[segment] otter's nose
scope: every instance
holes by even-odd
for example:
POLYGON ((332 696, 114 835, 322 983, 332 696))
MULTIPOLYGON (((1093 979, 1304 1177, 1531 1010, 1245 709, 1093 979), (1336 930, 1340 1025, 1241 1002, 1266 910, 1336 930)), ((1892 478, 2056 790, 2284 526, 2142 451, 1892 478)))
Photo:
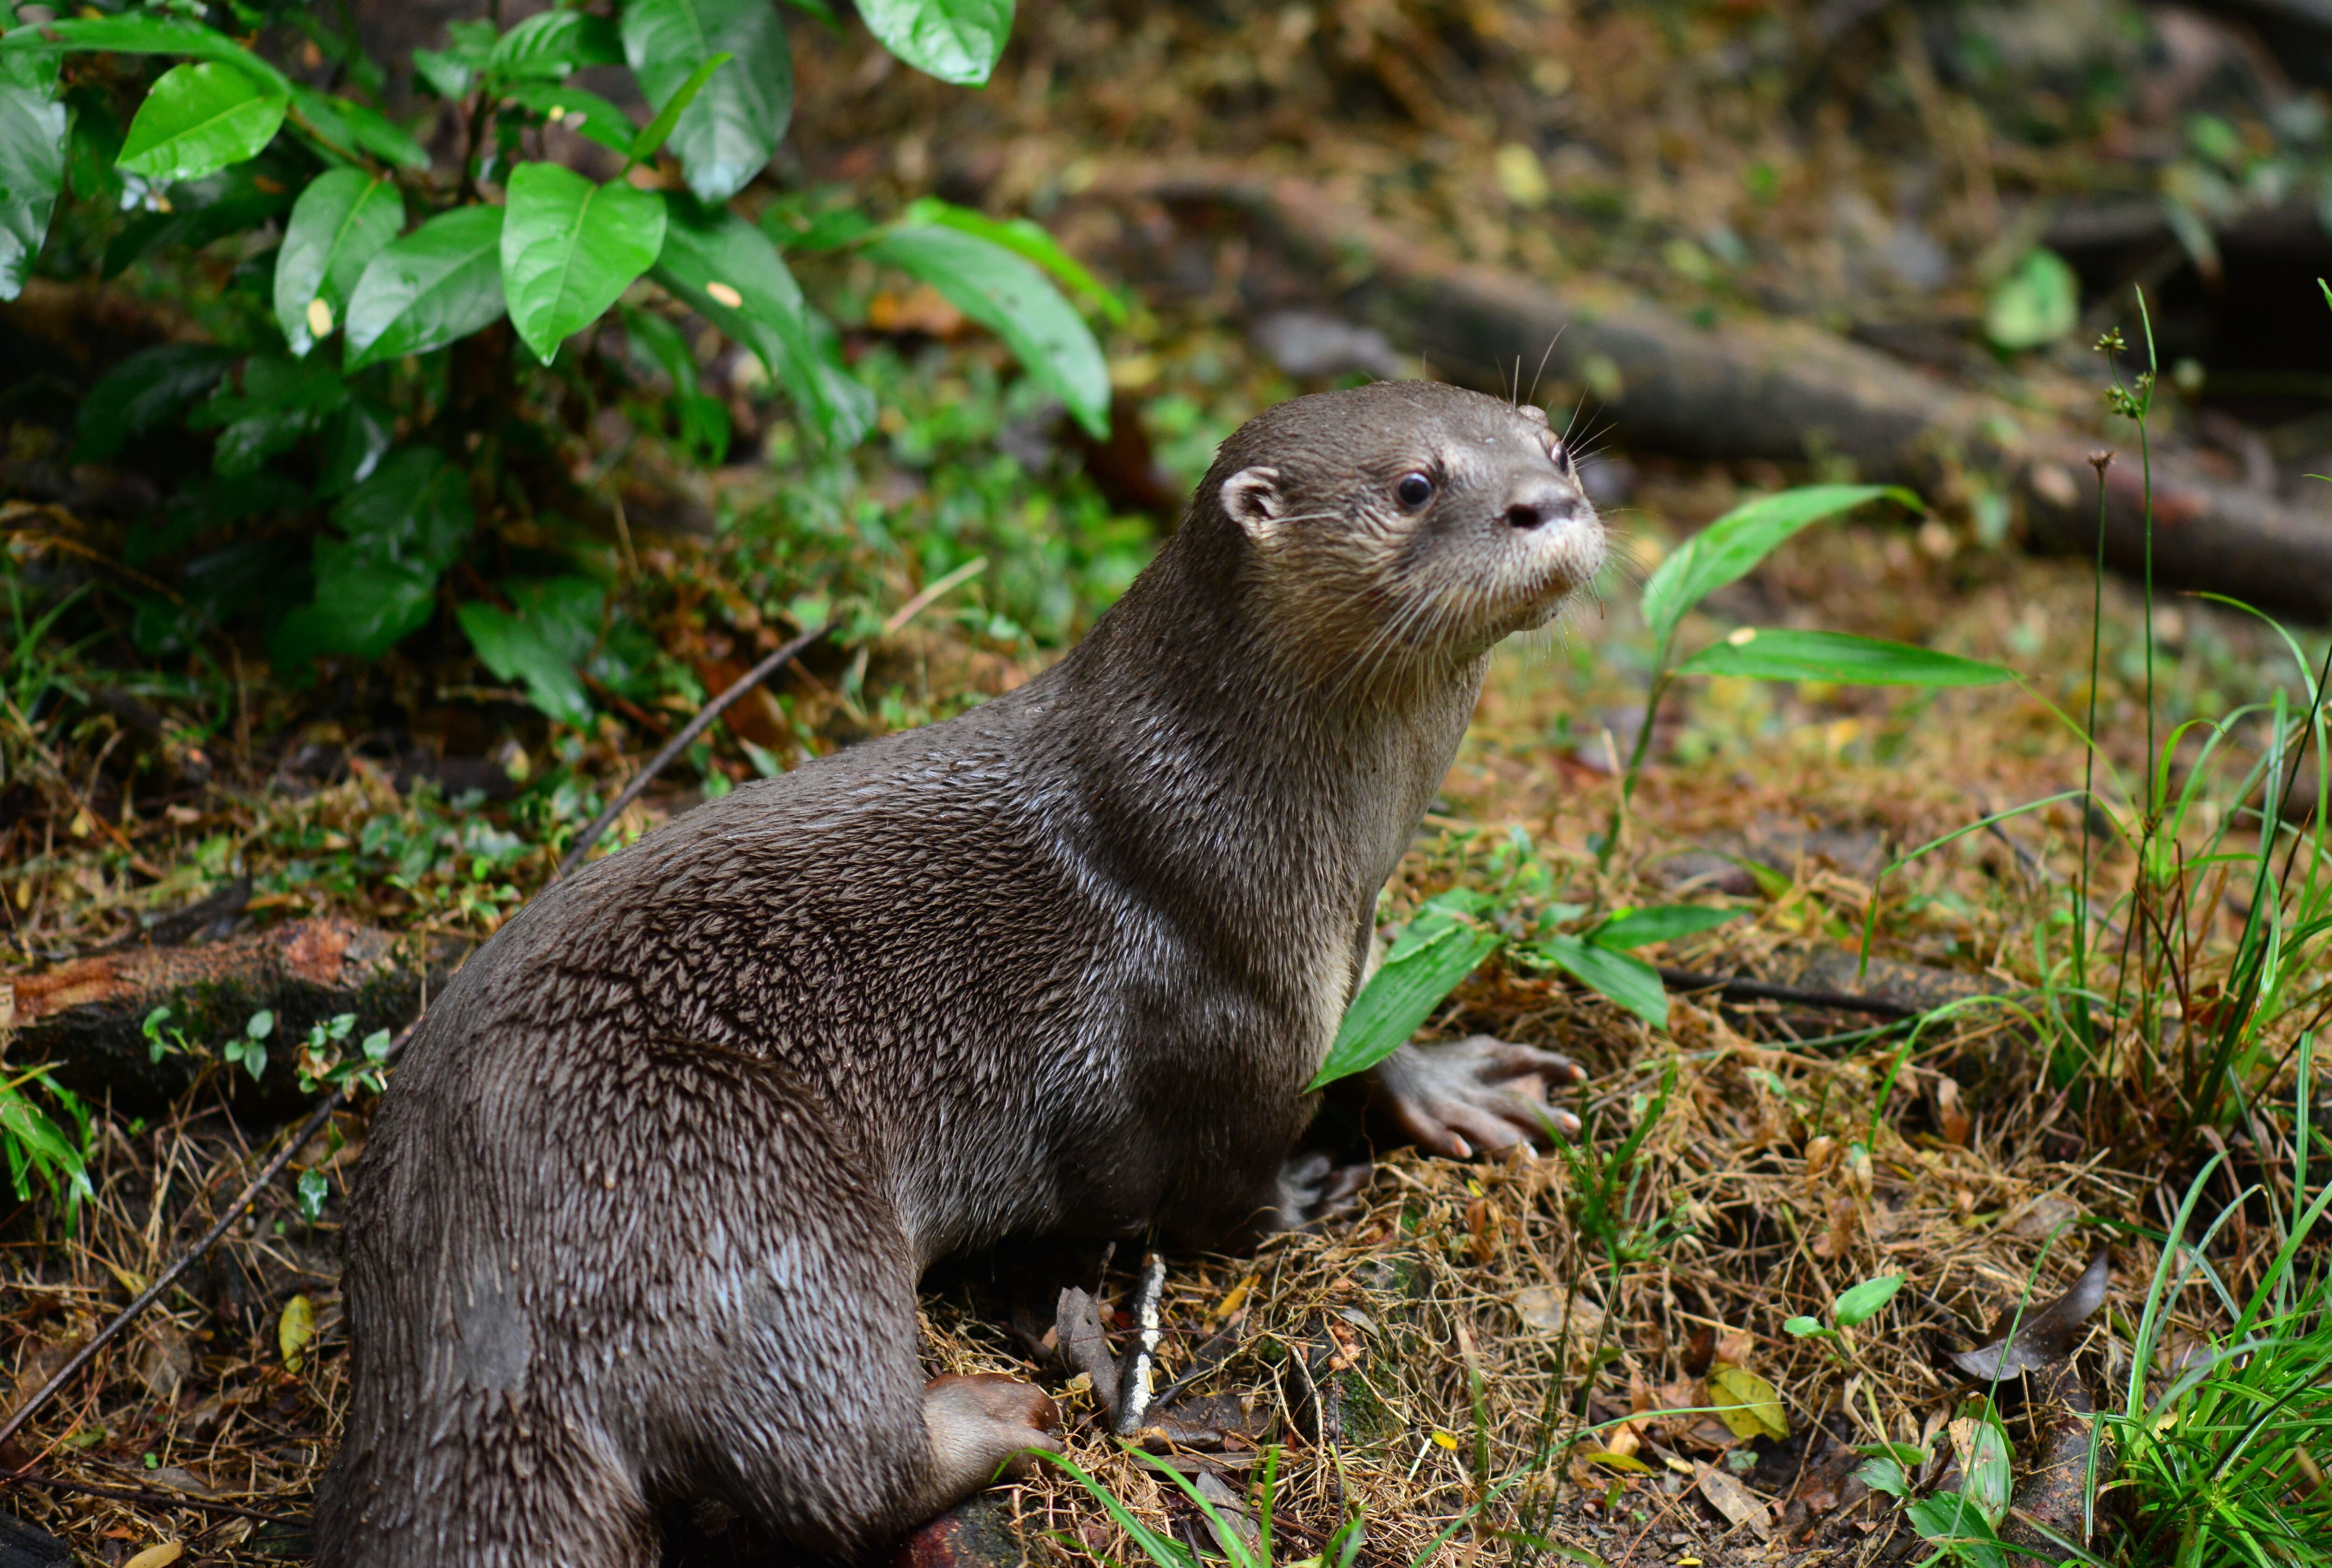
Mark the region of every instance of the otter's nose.
POLYGON ((1572 486, 1550 478, 1534 478, 1520 484, 1511 492, 1504 515, 1506 523, 1518 530, 1534 530, 1551 522, 1574 522, 1587 512, 1587 503, 1572 486))

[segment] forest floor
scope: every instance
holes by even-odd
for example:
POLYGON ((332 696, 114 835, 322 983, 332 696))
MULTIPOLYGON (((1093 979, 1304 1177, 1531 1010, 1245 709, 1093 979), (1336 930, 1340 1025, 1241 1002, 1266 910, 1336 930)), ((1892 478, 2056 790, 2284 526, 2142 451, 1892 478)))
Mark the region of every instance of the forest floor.
MULTIPOLYGON (((2308 678, 2277 633, 2239 610, 2095 578, 2086 562, 2027 556, 1999 518, 1880 507, 1806 532, 1684 622, 1685 650, 1750 626, 1857 631, 2006 664, 2019 683, 1943 693, 1691 678, 1668 693, 1617 847, 1599 856, 1651 675, 1636 584, 1684 539, 1741 501, 1836 466, 1712 464, 1604 453, 1598 492, 1628 561, 1547 636, 1503 649, 1457 765, 1386 899, 1388 923, 1454 885, 1536 913, 1701 904, 1737 916, 1643 958, 1780 989, 1765 1000, 1677 988, 1666 1029, 1559 977, 1494 958, 1428 1026, 1560 1048, 1586 1066, 1579 1144, 1499 1161, 1454 1162, 1385 1147, 1355 1214, 1244 1257, 1169 1257, 1161 1377, 1192 1372, 1178 1464, 1228 1499, 1275 1461, 1277 1555, 1315 1558, 1357 1510, 1368 1565, 1893 1563, 1927 1550, 1859 1473, 1864 1446, 1909 1444, 1921 1487, 1947 1483, 1972 1383, 1948 1359, 2063 1294, 2104 1249, 2108 1289, 2065 1356, 2100 1393, 2124 1386, 2166 1226, 2199 1149, 2171 1146, 2179 1050, 2166 1035, 2094 1082, 2052 1075, 2034 992, 2062 983, 2068 902, 2084 873, 2084 815, 2060 800, 1896 866, 1897 857, 1991 815, 2083 787, 2089 704, 2117 800, 2178 724, 2224 720, 2228 744, 2194 821, 2218 827, 2261 742, 2244 709, 2308 678), (1902 1289, 1868 1325, 1808 1336, 1853 1286, 1900 1275, 1902 1289), (1857 972, 1874 899, 1877 957, 1857 972)), ((767 389, 705 369, 760 450, 705 473, 626 428, 585 436, 624 531, 583 542, 682 681, 662 708, 613 701, 592 730, 554 730, 435 627, 380 664, 290 688, 247 642, 173 665, 129 655, 119 604, 69 639, 38 618, 63 599, 107 607, 109 541, 11 503, 2 981, 145 938, 192 906, 203 938, 332 914, 418 942, 475 943, 540 885, 580 827, 703 693, 834 609, 856 617, 847 645, 808 656, 781 696, 756 695, 617 824, 624 843, 734 783, 879 731, 949 716, 1041 669, 1141 566, 1163 523, 1141 515, 1142 483, 1186 492, 1222 435, 1259 407, 1343 374, 1293 370, 1224 285, 1219 247, 1109 339, 1113 375, 1147 437, 1131 481, 999 378, 1000 354, 924 298, 842 277, 858 369, 884 385, 882 434, 855 460, 826 463, 795 445, 767 389), (895 631, 874 630, 922 587, 979 556, 985 570, 895 631)), ((831 178, 1058 215, 1070 243, 1127 275, 1172 272, 1185 259, 1146 219, 1077 203, 1104 158, 1206 155, 1304 172, 1477 258, 1543 275, 1593 270, 1687 311, 1796 313, 1866 337, 1907 334, 1987 386, 2015 376, 1972 338, 1991 282, 2074 198, 2109 197, 2201 158, 2176 128, 2189 98, 2292 93, 2238 38, 2138 58, 2074 5, 2076 42, 1994 81, 1928 59, 1932 39, 1887 8, 1775 6, 1775 27, 1654 6, 1228 6, 1233 46, 1181 7, 1027 6, 1008 68, 978 98, 910 80, 859 44, 806 36, 794 183, 831 178), (2126 71, 2138 110, 2092 112, 2090 56, 2126 71), (1983 114, 2047 120, 2046 148, 1983 129, 1983 114), (1526 168, 1508 148, 1563 144, 1526 168)), ((5 1508, 110 1568, 173 1541, 196 1563, 297 1556, 349 1392, 336 1234, 370 1102, 360 1099, 178 1287, 0 1454, 66 1487, 12 1489, 5 1508)), ((266 1112, 207 1037, 195 1086, 167 1107, 93 1108, 90 1200, 70 1230, 44 1196, 5 1219, 0 1331, 14 1408, 209 1224, 280 1133, 295 1041, 275 1040, 266 1112)), ((1143 1520, 1210 1551, 1199 1514, 1152 1464, 1123 1449, 995 1262, 934 1279, 925 1303, 932 1370, 1007 1370, 1043 1381, 1069 1416, 1070 1455, 1143 1520)), ((1088 1491, 1049 1471, 1003 1494, 1039 1559, 1127 1563, 1137 1544, 1088 1491)), ((2239 1204, 2218 1244, 2218 1276, 2240 1290, 2279 1238, 2239 1204)), ((2228 1324, 2199 1280, 2167 1305, 2171 1368, 2228 1324)), ((1073 1260, 1122 1343, 1139 1258, 1073 1260)), ((2047 1408, 2002 1393, 2020 1478, 2052 1450, 2047 1408)), ((2260 1104, 2286 1096, 2306 1006, 2261 1039, 2260 1104)), ((2100 843, 2089 865, 2107 930, 2136 875, 2127 846, 2100 843)), ((11 473, 66 465, 62 435, 31 419, 12 425, 11 473)), ((2200 950, 2226 951, 2245 913, 2216 887, 2188 923, 2200 950)), ((2200 1140, 2272 1162, 2272 1115, 2200 1140)), ((2272 457, 2292 469, 2326 428, 2315 416, 2277 424, 2272 457)), ((2070 338, 2041 354, 2060 381, 2102 374, 2070 338)), ((2278 128, 2247 143, 2262 167, 2305 139, 2278 128)), ((2109 1507, 2094 1521, 2101 1555, 2129 1525, 2109 1507)))
MULTIPOLYGON (((1886 1019, 1802 1004, 1677 997, 1665 1033, 1590 992, 1493 961, 1430 1026, 1554 1047, 1586 1065, 1587 1156, 1465 1163, 1389 1151, 1356 1218, 1244 1257, 1171 1259, 1161 1375, 1175 1376, 1228 1325, 1236 1347, 1192 1391, 1249 1401, 1198 1466, 1239 1478, 1264 1446, 1283 1445, 1276 1527, 1310 1551, 1353 1506, 1371 1522, 1365 1562, 1406 1563, 1532 1452, 1571 1456, 1479 1517, 1628 1564, 1893 1561, 1896 1506, 1854 1481, 1854 1443, 1932 1440, 1967 1391, 1939 1353, 1984 1342, 2016 1307, 2054 1299, 2098 1248, 2124 1236, 2087 1364, 2110 1365, 2146 1291, 2154 1248, 2126 1240, 2162 1189, 2117 1165, 2069 1095, 2042 1082, 2013 1009, 1974 1008, 1908 1033, 1886 1019), (1883 1332, 1825 1342, 1782 1333, 1862 1279, 1907 1277, 1883 1332), (1727 1425, 1707 1380, 1734 1367, 1771 1387, 1770 1425, 1727 1425), (1621 1133, 1652 1121, 1600 1234, 1581 1213, 1621 1133), (1315 1371, 1337 1410, 1325 1444, 1302 1382, 1315 1371)), ((1734 620, 1902 635, 2027 672, 2029 685, 1920 695, 1708 680, 1675 692, 1619 853, 1602 868, 1593 852, 1641 697, 1646 639, 1624 588, 1499 659, 1456 769, 1390 895, 1392 914, 1451 884, 1507 891, 1526 857, 1546 898, 1605 908, 1688 901, 1737 906, 1741 918, 1650 957, 1690 970, 1850 989, 1863 914, 1889 858, 1983 816, 2078 784, 2082 751, 2057 714, 2086 687, 2092 576, 2080 563, 1945 551, 1911 525, 1852 523, 1811 532, 1687 624, 1687 639, 1710 641, 1734 620)), ((299 1159, 336 1184, 312 1223, 284 1183, 188 1282, 2 1457, 61 1477, 297 1517, 329 1452, 347 1393, 335 1249, 339 1182, 364 1143, 360 1110, 299 1159), (313 1339, 285 1337, 293 1297, 313 1311, 313 1339)), ((511 805, 399 797, 351 735, 347 765, 304 779, 296 746, 272 760, 225 754, 198 807, 156 803, 118 815, 139 854, 162 869, 199 865, 223 838, 261 917, 330 912, 410 931, 482 936, 549 868, 511 805), (413 842, 511 843, 489 879, 452 863, 416 882, 358 853, 369 823, 413 842)), ((267 1133, 224 1114, 225 1066, 165 1117, 100 1117, 96 1200, 70 1239, 35 1225, 14 1243, 15 1397, 29 1393, 97 1324, 205 1225, 267 1133)), ((2037 973, 2032 933, 2077 871, 2079 818, 2061 805, 1964 839, 1891 876, 1875 989, 1913 997, 2024 994, 2037 973)), ((934 1368, 1017 1370, 1061 1391, 1077 1458, 1142 1513, 1194 1530, 1195 1513, 1109 1440, 1085 1397, 1010 1331, 1012 1305, 972 1271, 928 1302, 934 1368)), ((2166 712, 2249 698, 2288 674, 2289 652, 2253 620, 2205 604, 2160 607, 2158 683, 2166 712)), ((297 1530, 226 1513, 25 1492, 18 1510, 109 1563, 158 1539, 243 1554, 297 1547, 297 1530)), ((26 946, 64 951, 203 890, 110 879, 91 834, 83 864, 11 899, 26 946)), ((1619 526, 1642 561, 1733 497, 1723 472, 1652 464, 1619 526)), ((1033 1538, 1123 1562, 1130 1544, 1085 1492, 1051 1477, 1013 1494, 1033 1538)), ((884 656, 934 673, 922 704, 1016 681, 1032 666, 979 653, 946 629, 903 634, 884 656)), ((2138 595, 2116 580, 2104 588, 2108 731, 2140 754, 2138 595)), ((1125 1313, 1136 1259, 1121 1256, 1101 1278, 1104 1306, 1125 1313)), ((654 792, 628 828, 645 830, 696 798, 680 788, 654 792)), ((1467 1525, 1445 1554, 1496 1545, 1467 1525)))

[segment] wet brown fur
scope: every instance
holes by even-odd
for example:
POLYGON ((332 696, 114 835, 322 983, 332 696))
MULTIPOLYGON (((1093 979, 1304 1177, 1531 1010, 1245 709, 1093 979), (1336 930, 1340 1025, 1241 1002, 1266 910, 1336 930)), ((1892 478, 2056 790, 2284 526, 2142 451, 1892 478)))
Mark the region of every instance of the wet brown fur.
POLYGON ((347 1237, 356 1386, 344 1443, 318 1506, 324 1568, 644 1568, 656 1560, 656 1512, 674 1499, 715 1495, 768 1531, 821 1551, 862 1553, 984 1483, 1045 1421, 1042 1394, 1006 1380, 926 1387, 917 1357, 914 1286, 933 1258, 1009 1236, 1063 1232, 1216 1243, 1301 1218, 1280 1170, 1313 1110, 1304 1093, 1363 967, 1375 900, 1452 760, 1496 641, 1547 616, 1600 560, 1601 532, 1537 412, 1432 384, 1389 383, 1283 404, 1236 433, 1156 560, 1071 655, 1022 688, 953 721, 868 742, 711 803, 536 899, 477 954, 432 1010, 377 1115, 347 1237), (1408 512, 1390 491, 1409 472, 1435 476, 1432 504, 1408 512), (1515 495, 1548 509, 1547 533, 1514 523, 1515 495))

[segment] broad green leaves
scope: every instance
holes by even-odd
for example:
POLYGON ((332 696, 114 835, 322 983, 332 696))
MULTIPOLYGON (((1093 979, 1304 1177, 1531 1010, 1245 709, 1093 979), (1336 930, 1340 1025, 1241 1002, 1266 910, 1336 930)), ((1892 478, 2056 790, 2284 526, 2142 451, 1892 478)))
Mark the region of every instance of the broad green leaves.
POLYGON ((554 9, 528 17, 495 41, 486 59, 486 68, 496 76, 508 80, 561 79, 575 70, 588 65, 619 63, 625 57, 613 24, 604 18, 578 10, 554 9))
POLYGON ((477 330, 504 313, 501 257, 505 210, 495 206, 458 207, 438 215, 379 251, 366 266, 349 301, 346 323, 349 370, 385 359, 426 352, 477 330))
POLYGON ((1582 935, 1558 934, 1545 938, 1529 951, 1530 955, 1563 970, 1584 985, 1660 1029, 1668 1027, 1668 999, 1658 970, 1627 950, 1680 939, 1726 923, 1743 913, 1735 909, 1693 904, 1618 911, 1582 935))
POLYGON ((1589 940, 1603 947, 1623 951, 1654 943, 1678 940, 1728 923, 1745 912, 1737 908, 1700 905, 1676 905, 1620 911, 1600 923, 1589 934, 1589 940))
POLYGON ((511 172, 500 248, 502 288, 514 327, 544 364, 551 362, 562 339, 597 320, 632 282, 656 262, 666 227, 665 205, 656 196, 620 181, 599 186, 559 165, 530 161, 511 172))
POLYGON ((330 334, 346 316, 349 300, 368 263, 397 236, 406 219, 403 200, 391 182, 371 178, 359 170, 344 168, 326 172, 311 183, 295 206, 277 256, 272 306, 293 354, 304 356, 316 340, 330 334))
POLYGON ((1577 936, 1558 934, 1544 940, 1534 950, 1537 956, 1568 972, 1577 980, 1658 1028, 1666 1028, 1668 1021, 1668 999, 1656 968, 1629 954, 1577 936))
POLYGON ((1025 217, 1001 220, 934 198, 925 197, 913 202, 902 217, 910 225, 936 225, 959 229, 1019 254, 1098 307, 1112 322, 1123 324, 1128 313, 1124 301, 1097 280, 1084 265, 1066 253, 1044 228, 1025 217))
POLYGON ((605 590, 587 578, 567 577, 538 582, 504 583, 513 610, 475 601, 460 606, 456 617, 481 660, 501 679, 522 681, 534 705, 550 717, 578 728, 589 724, 593 712, 577 669, 599 638, 605 590))
POLYGON ((803 412, 834 445, 854 445, 873 422, 873 396, 841 367, 834 328, 808 305, 777 250, 760 230, 731 212, 671 196, 664 245, 654 273, 657 282, 733 339, 751 348, 803 412))
POLYGON ((2015 678, 2007 668, 1915 645, 1832 632, 1743 628, 1678 665, 1678 674, 1875 685, 1892 684, 1933 687, 1972 686, 1996 684, 2015 678))
POLYGON ((64 186, 68 123, 67 109, 54 95, 58 72, 55 60, 26 55, 0 56, 0 301, 18 296, 44 239, 54 205, 64 186))
POLYGON ((1306 1093, 1371 1067, 1405 1044, 1450 991, 1496 950, 1503 940, 1496 932, 1471 923, 1487 902, 1478 895, 1455 891, 1427 902, 1348 1008, 1336 1038, 1306 1093))
POLYGON ((1858 1327, 1885 1307, 1905 1283, 1906 1276, 1888 1275, 1860 1283, 1840 1296, 1834 1305, 1834 1314, 1840 1326, 1849 1328, 1858 1327))
POLYGON ((1864 1281, 1839 1296, 1833 1305, 1832 1314, 1837 1328, 1828 1327, 1811 1316, 1792 1316, 1782 1324, 1784 1331, 1799 1338, 1837 1338, 1839 1330, 1856 1328, 1883 1309, 1905 1284, 1905 1275, 1888 1275, 1864 1281))
POLYGON ((297 83, 291 87, 292 107, 316 135, 344 152, 368 153, 396 166, 411 169, 426 169, 430 162, 428 152, 392 121, 371 108, 342 97, 330 96, 297 83))
POLYGON ((1002 337, 1031 375, 1058 396, 1080 425, 1097 438, 1106 437, 1111 391, 1106 363, 1097 342, 1074 307, 1034 264, 990 240, 943 225, 909 225, 888 229, 866 249, 868 254, 928 282, 962 313, 1002 337))
POLYGON ((132 437, 141 435, 178 416, 217 384, 239 357, 234 351, 206 343, 164 344, 131 354, 115 364, 91 388, 81 405, 76 424, 78 441, 74 455, 77 462, 100 462, 117 455, 132 437))
POLYGON ((1644 588, 1642 614, 1655 638, 1661 664, 1682 617, 1713 591, 1744 576, 1783 542, 1807 526, 1886 495, 1916 508, 1916 499, 1900 489, 1868 485, 1813 485, 1756 498, 1726 514, 1683 543, 1663 561, 1644 588))
POLYGON ((693 72, 721 53, 731 56, 731 65, 714 73, 677 120, 670 141, 692 191, 705 203, 723 202, 751 180, 773 156, 787 129, 792 105, 792 62, 782 23, 770 0, 633 0, 623 12, 622 36, 625 54, 649 102, 667 103, 693 72))
POLYGON ((334 509, 331 521, 339 537, 320 536, 314 549, 315 601, 292 610, 269 637, 269 652, 279 670, 292 675, 320 654, 347 654, 373 659, 427 622, 434 606, 437 580, 464 546, 475 521, 465 473, 428 446, 397 451, 334 509))
POLYGON ((117 167, 158 184, 193 179, 255 156, 274 136, 290 107, 290 94, 275 82, 260 80, 239 66, 215 60, 175 65, 154 83, 129 126, 117 167))
POLYGON ((873 33, 894 57, 940 80, 957 85, 979 86, 986 83, 1008 40, 1013 19, 1013 0, 861 0, 858 10, 873 33))

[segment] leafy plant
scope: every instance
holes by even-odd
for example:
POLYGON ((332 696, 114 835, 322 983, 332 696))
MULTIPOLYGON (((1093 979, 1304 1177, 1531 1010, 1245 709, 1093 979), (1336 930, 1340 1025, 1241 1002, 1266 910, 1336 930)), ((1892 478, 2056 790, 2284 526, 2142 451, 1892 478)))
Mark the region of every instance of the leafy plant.
POLYGON ((13 1188, 19 1201, 30 1201, 36 1179, 60 1206, 68 1232, 75 1227, 81 1203, 94 1198, 87 1170, 92 1144, 91 1117, 78 1097, 51 1079, 52 1068, 44 1063, 0 1082, 0 1152, 5 1152, 13 1188), (35 1102, 36 1089, 62 1118, 35 1102))
POLYGON ((2013 678, 2004 668, 1907 645, 1840 633, 1743 628, 1676 664, 1674 641, 1684 616, 1716 589, 1740 578, 1802 529, 1884 497, 1917 511, 1918 499, 1902 489, 1886 486, 1828 484, 1802 487, 1754 499, 1725 515, 1678 546, 1657 569, 1644 588, 1641 611, 1654 642, 1651 687, 1598 855, 1608 864, 1647 755, 1660 703, 1677 676, 1729 675, 1764 679, 1923 686, 1980 685, 2013 678))
POLYGON ((1839 1338, 1878 1314, 1896 1295, 1906 1280, 1903 1275, 1888 1275, 1864 1281, 1839 1296, 1832 1305, 1830 1326, 1811 1316, 1794 1316, 1783 1321, 1784 1331, 1798 1338, 1839 1338))
MULTIPOLYGON (((149 654, 181 645, 256 607, 280 674, 306 681, 319 657, 377 658, 434 620, 448 580, 464 582, 454 619, 483 662, 561 723, 587 725, 595 703, 578 673, 615 629, 607 599, 562 577, 486 578, 509 554, 498 536, 573 487, 541 427, 547 402, 592 402, 657 374, 678 443, 706 464, 722 462, 731 436, 726 406, 700 388, 694 341, 707 325, 756 356, 807 430, 835 449, 855 445, 872 426, 874 394, 843 365, 836 328, 795 282, 788 254, 858 254, 928 284, 998 337, 1086 430, 1105 435, 1110 388, 1102 351, 1069 292, 1113 320, 1124 307, 1036 226, 923 200, 884 220, 853 203, 755 188, 790 125, 791 52, 776 0, 591 0, 521 20, 460 19, 409 62, 418 87, 462 110, 459 161, 441 166, 385 108, 388 62, 289 0, 110 10, 112 0, 66 18, 21 21, 0 37, 0 298, 14 297, 35 265, 71 271, 101 237, 102 268, 177 267, 221 240, 262 258, 234 273, 216 344, 169 343, 124 359, 91 389, 78 415, 81 458, 100 461, 173 424, 210 435, 212 473, 183 484, 165 517, 132 534, 133 565, 182 559, 183 592, 140 596, 136 633, 149 654), (647 118, 576 84, 579 71, 626 70, 647 118), (294 43, 329 63, 319 76, 256 40, 294 43), (306 534, 305 563, 277 542, 306 534), (43 252, 53 228, 75 237, 43 252)), ((953 83, 984 82, 1010 30, 1007 0, 884 0, 860 14, 898 58, 953 83)))
POLYGON ((221 1058, 230 1066, 242 1066, 255 1082, 263 1076, 268 1059, 267 1042, 274 1031, 275 1018, 272 1010, 263 1009, 252 1015, 240 1035, 226 1041, 220 1051, 221 1058))
MULTIPOLYGON (((1489 918, 1498 900, 1478 891, 1460 887, 1424 901, 1348 1008, 1334 1042, 1306 1093, 1369 1069, 1405 1044, 1462 981, 1508 941, 1489 918)), ((1585 985, 1663 1028, 1668 1022, 1667 997, 1658 971, 1627 951, 1711 929, 1739 915, 1739 910, 1689 905, 1616 911, 1580 935, 1555 933, 1515 946, 1517 958, 1561 968, 1585 985)), ((1574 918, 1584 913, 1580 905, 1557 904, 1541 912, 1541 923, 1574 918)))

